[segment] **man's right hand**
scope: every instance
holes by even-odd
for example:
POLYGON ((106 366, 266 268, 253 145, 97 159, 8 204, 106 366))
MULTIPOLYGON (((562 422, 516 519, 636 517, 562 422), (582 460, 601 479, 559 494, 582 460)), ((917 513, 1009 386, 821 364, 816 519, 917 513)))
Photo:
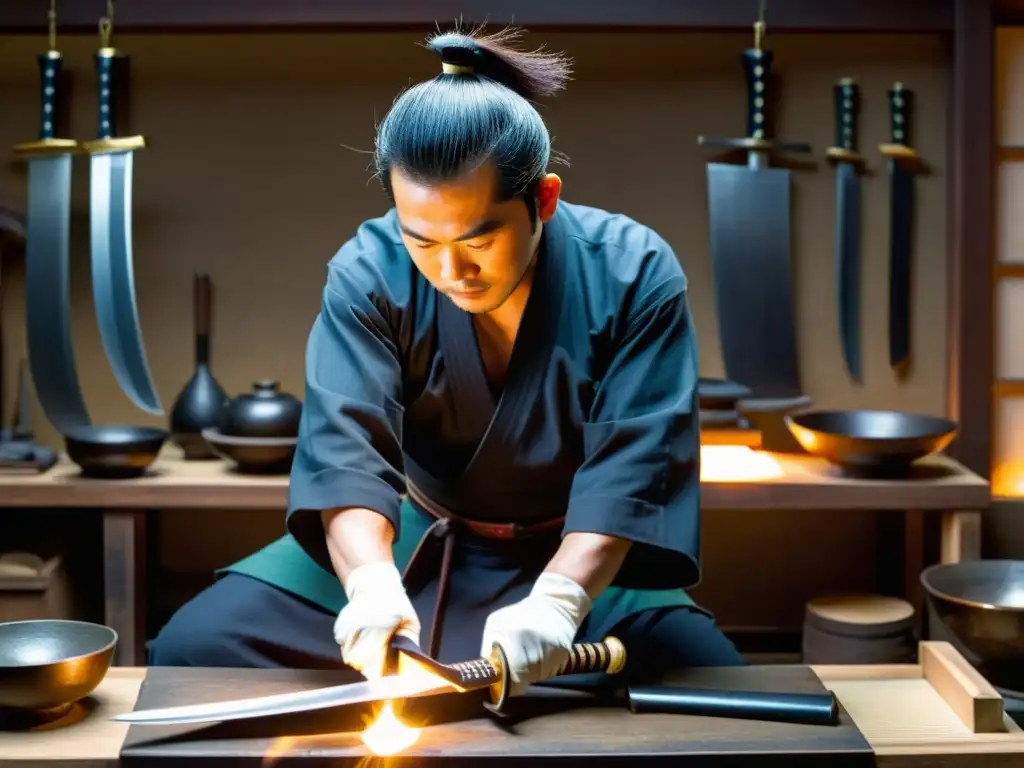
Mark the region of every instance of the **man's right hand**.
POLYGON ((421 625, 407 594, 398 569, 392 562, 372 562, 357 567, 349 573, 345 585, 348 603, 339 614, 334 627, 335 638, 340 648, 343 661, 370 679, 381 676, 392 636, 397 633, 407 637, 419 644, 421 625))

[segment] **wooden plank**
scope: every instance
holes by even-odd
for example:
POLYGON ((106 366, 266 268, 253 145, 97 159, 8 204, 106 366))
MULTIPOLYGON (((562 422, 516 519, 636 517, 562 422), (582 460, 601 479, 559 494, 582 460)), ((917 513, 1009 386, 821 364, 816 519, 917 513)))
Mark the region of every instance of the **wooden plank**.
POLYGON ((146 573, 146 512, 142 510, 112 510, 103 513, 103 519, 105 623, 116 631, 119 639, 114 661, 115 665, 132 667, 146 664, 145 644, 147 635, 145 617, 146 573))
POLYGON ((982 516, 980 512, 957 511, 948 511, 943 513, 940 549, 940 562, 945 563, 953 563, 980 559, 982 552, 982 516))
MULTIPOLYGON (((947 414, 961 424, 959 432, 948 452, 966 466, 983 477, 990 478, 992 443, 992 388, 994 322, 992 318, 994 241, 993 237, 994 71, 994 33, 990 0, 954 0, 954 16, 951 131, 948 142, 951 173, 948 204, 950 225, 947 288, 949 317, 947 367, 947 414)), ((951 505, 955 508, 972 509, 972 505, 951 505)))
MULTIPOLYGON (((765 454, 777 463, 782 476, 756 482, 703 482, 701 507, 705 510, 774 510, 778 509, 833 510, 905 510, 986 509, 990 504, 989 483, 946 456, 932 456, 918 463, 907 478, 880 480, 849 479, 822 459, 801 455, 765 454)), ((287 502, 288 477, 244 476, 231 471, 222 461, 184 462, 171 447, 156 461, 148 477, 123 480, 103 480, 82 478, 77 468, 65 460, 42 475, 0 475, 0 504, 4 507, 60 507, 114 509, 284 509, 287 502)))
MULTIPOLYGON (((793 725, 760 721, 648 714, 632 715, 623 705, 600 706, 588 698, 551 691, 513 701, 510 721, 505 727, 480 715, 479 700, 470 694, 406 702, 405 716, 411 721, 432 723, 406 753, 417 764, 520 765, 526 757, 536 766, 577 760, 582 766, 640 762, 645 765, 749 765, 753 766, 872 765, 871 749, 844 713, 840 727, 793 725)), ((233 765, 260 765, 262 760, 354 765, 367 755, 358 733, 368 711, 311 713, 198 727, 194 726, 131 727, 121 756, 134 766, 171 765, 177 760, 231 760, 233 765)), ((342 673, 277 670, 178 669, 152 668, 140 695, 137 709, 308 689, 353 679, 342 673)), ((716 689, 824 692, 823 686, 806 666, 688 670, 672 682, 716 689)))
POLYGON ((56 721, 26 729, 0 729, 0 764, 7 768, 61 765, 74 762, 75 767, 114 765, 118 764, 121 748, 129 729, 128 725, 109 720, 110 716, 130 711, 134 708, 146 672, 144 668, 119 667, 110 669, 105 678, 91 695, 74 706, 69 713, 56 721))
MULTIPOLYGON (((675 29, 750 30, 758 6, 748 0, 671 0, 557 0, 389 0, 373 3, 357 0, 305 0, 301 3, 276 0, 149 0, 141 3, 124 3, 116 6, 116 28, 122 32, 209 31, 280 28, 429 27, 461 17, 468 22, 488 21, 498 26, 511 22, 534 29, 551 28, 675 29)), ((767 20, 770 30, 812 32, 829 31, 942 33, 953 30, 953 0, 828 0, 773 0, 769 5, 767 20)), ((0 2, 0 32, 45 34, 45 5, 25 2, 0 2)), ((79 32, 94 33, 103 4, 64 3, 57 8, 61 33, 79 32)))
POLYGON ((962 722, 974 733, 1004 733, 1004 710, 1002 698, 996 691, 948 642, 921 642, 919 660, 924 677, 940 695, 962 722))
MULTIPOLYGON (((999 732, 973 733, 926 676, 920 664, 915 665, 813 666, 813 670, 828 689, 832 690, 872 746, 878 766, 927 766, 931 768, 1008 768, 1024 765, 1024 732, 1005 714, 999 732)), ((953 656, 963 662, 962 657, 949 647, 953 656)), ((985 686, 975 680, 979 690, 985 686)), ((922 643, 926 646, 947 644, 922 643)))

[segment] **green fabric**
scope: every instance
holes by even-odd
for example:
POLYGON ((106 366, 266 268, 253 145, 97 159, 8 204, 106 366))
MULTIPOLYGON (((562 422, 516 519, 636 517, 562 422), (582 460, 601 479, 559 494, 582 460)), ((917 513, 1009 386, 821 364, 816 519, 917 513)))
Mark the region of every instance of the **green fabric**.
MULTIPOLYGON (((291 535, 285 535, 257 552, 223 569, 218 570, 216 574, 235 573, 250 576, 311 602, 332 614, 338 613, 346 603, 346 597, 337 577, 318 566, 303 550, 291 535)), ((608 588, 595 601, 587 622, 588 634, 606 635, 615 624, 637 612, 659 608, 690 607, 700 611, 684 589, 650 590, 628 589, 614 586, 608 588)), ((397 568, 403 571, 431 522, 415 511, 406 500, 401 507, 401 536, 392 548, 397 568)))

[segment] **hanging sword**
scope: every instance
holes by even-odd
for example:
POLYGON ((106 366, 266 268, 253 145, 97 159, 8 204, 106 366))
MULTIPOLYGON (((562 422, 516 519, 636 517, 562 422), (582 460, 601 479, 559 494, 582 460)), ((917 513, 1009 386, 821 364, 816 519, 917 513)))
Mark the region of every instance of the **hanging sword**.
POLYGON ((836 143, 826 153, 836 168, 836 275, 839 333, 844 357, 849 374, 857 382, 861 381, 860 291, 861 277, 861 206, 860 167, 863 161, 857 150, 857 116, 859 104, 859 88, 850 78, 843 78, 834 88, 836 127, 836 143))
POLYGON ((98 78, 99 108, 97 140, 82 143, 85 151, 90 154, 90 216, 93 298, 103 346, 115 376, 123 391, 141 410, 162 416, 163 409, 153 383, 142 340, 135 294, 132 243, 132 188, 134 151, 146 146, 143 136, 116 136, 120 112, 126 105, 127 58, 110 46, 113 12, 112 1, 107 1, 107 16, 100 20, 101 47, 94 57, 98 78))
POLYGON ((62 101, 63 68, 61 54, 56 49, 56 22, 55 1, 51 0, 48 16, 49 32, 49 50, 38 57, 41 79, 41 121, 38 140, 15 146, 14 152, 28 161, 28 199, 26 245, 26 327, 29 364, 35 388, 46 417, 58 432, 64 433, 71 428, 89 425, 90 420, 79 385, 70 325, 69 236, 72 156, 80 147, 75 140, 58 137, 65 114, 62 101))
POLYGON ((912 106, 912 93, 897 81, 889 92, 891 132, 891 143, 880 145, 880 152, 888 158, 890 185, 890 288, 889 345, 890 365, 899 374, 904 373, 910 358, 911 324, 911 275, 912 235, 914 222, 915 186, 913 165, 918 157, 910 142, 910 114, 912 106))

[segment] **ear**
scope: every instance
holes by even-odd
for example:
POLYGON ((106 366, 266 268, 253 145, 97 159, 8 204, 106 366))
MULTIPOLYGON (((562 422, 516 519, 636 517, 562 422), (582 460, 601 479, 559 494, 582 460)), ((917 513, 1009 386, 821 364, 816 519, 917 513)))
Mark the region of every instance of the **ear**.
POLYGON ((537 193, 538 217, 542 223, 549 221, 554 214, 560 197, 562 182, 559 176, 553 173, 548 173, 538 182, 537 193))

